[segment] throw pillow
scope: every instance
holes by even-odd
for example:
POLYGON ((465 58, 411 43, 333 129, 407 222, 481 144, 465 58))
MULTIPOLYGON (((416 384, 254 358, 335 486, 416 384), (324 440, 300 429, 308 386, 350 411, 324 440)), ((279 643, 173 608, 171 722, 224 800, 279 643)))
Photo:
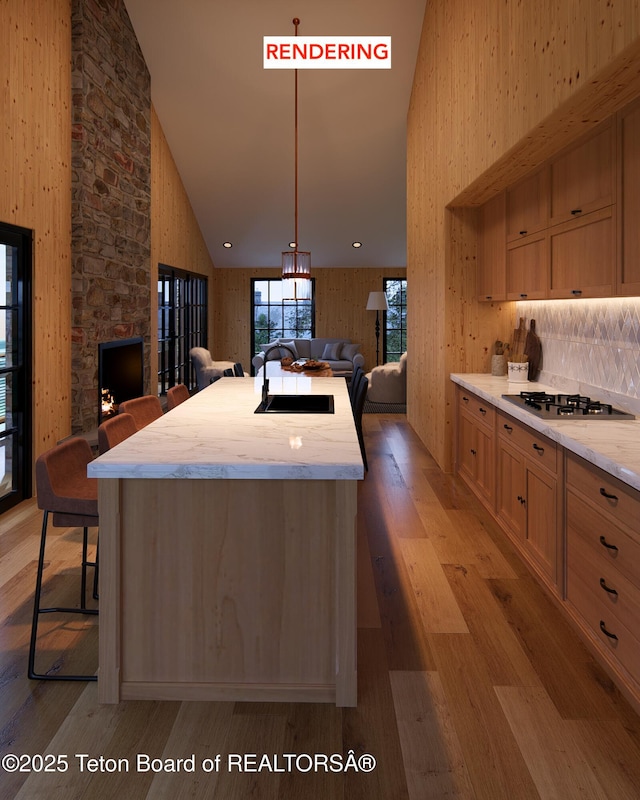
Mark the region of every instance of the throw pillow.
POLYGON ((343 343, 341 342, 337 342, 333 343, 326 343, 321 358, 331 361, 336 361, 340 360, 340 353, 343 343))
POLYGON ((291 357, 296 361, 299 357, 296 345, 294 341, 279 340, 278 344, 287 346, 293 351, 293 355, 287 350, 281 347, 280 353, 281 357, 291 357))
POLYGON ((263 352, 271 351, 267 353, 266 360, 280 360, 281 356, 278 347, 280 341, 276 340, 271 342, 264 346, 263 352), (276 349, 269 349, 274 348, 276 349))
POLYGON ((360 349, 360 344, 345 343, 342 347, 341 354, 341 359, 352 361, 354 356, 360 349))

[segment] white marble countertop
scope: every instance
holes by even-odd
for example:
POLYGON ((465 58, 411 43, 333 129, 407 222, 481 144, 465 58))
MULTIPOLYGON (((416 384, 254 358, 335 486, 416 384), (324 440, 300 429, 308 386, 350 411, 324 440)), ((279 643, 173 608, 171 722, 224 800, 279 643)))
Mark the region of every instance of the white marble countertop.
POLYGON ((640 419, 615 421, 595 418, 554 420, 542 419, 502 398, 501 394, 517 394, 522 391, 547 391, 551 393, 562 392, 561 388, 537 382, 529 383, 511 383, 504 377, 496 377, 486 374, 450 374, 451 380, 537 431, 640 491, 640 419))
POLYGON ((343 378, 296 377, 270 378, 270 394, 334 394, 335 414, 253 414, 261 399, 262 380, 257 378, 222 378, 90 463, 87 475, 99 478, 140 478, 336 480, 355 480, 364 478, 364 470, 346 384, 343 378))

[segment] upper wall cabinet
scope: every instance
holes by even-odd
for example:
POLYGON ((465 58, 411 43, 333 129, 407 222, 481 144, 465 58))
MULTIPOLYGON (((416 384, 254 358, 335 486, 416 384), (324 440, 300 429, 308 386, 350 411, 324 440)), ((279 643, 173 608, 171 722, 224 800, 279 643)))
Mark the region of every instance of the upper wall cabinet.
POLYGON ((501 194, 484 204, 478 211, 479 216, 477 274, 477 296, 480 301, 497 301, 505 299, 505 266, 506 256, 505 193, 501 194))
POLYGON ((511 242, 543 230, 548 226, 549 216, 549 168, 544 168, 507 191, 507 242, 511 242))
POLYGON ((616 290, 618 295, 640 295, 640 118, 640 99, 619 113, 618 123, 619 139, 619 176, 620 196, 619 200, 620 214, 620 252, 616 290))
POLYGON ((615 281, 616 243, 616 207, 611 205, 607 207, 551 228, 548 234, 550 241, 550 271, 549 296, 553 298, 588 297, 607 297, 612 295, 615 281))
POLYGON ((609 120, 579 144, 571 146, 550 162, 550 224, 555 225, 598 210, 615 202, 615 137, 613 120, 609 120))

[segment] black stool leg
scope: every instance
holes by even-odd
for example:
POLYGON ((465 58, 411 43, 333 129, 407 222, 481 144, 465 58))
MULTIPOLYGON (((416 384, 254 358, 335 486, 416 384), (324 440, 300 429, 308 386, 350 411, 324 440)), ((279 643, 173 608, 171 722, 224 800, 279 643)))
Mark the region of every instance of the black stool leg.
MULTIPOLYGON (((60 607, 40 608, 41 597, 48 517, 49 512, 45 510, 43 516, 43 521, 37 571, 36 587, 34 601, 34 605, 28 662, 28 679, 47 680, 84 681, 97 681, 97 675, 52 675, 35 672, 35 662, 38 618, 40 614, 53 612, 74 613, 89 615, 98 615, 98 609, 87 609, 82 602, 81 609, 60 607)), ((87 528, 85 528, 83 543, 83 573, 86 568, 86 554, 87 528)), ((83 586, 86 585, 86 576, 83 574, 83 586)))

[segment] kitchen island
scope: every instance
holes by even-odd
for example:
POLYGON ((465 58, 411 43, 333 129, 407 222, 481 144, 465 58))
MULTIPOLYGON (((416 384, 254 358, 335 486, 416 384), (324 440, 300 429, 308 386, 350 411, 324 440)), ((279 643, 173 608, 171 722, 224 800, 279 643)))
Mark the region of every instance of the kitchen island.
POLYGON ((261 380, 252 378, 222 378, 90 464, 89 475, 99 479, 100 547, 100 615, 99 698, 105 704, 134 699, 290 701, 331 702, 343 707, 356 705, 355 525, 358 480, 365 476, 346 385, 343 379, 297 377, 271 380, 271 393, 333 394, 334 414, 254 414, 260 400, 261 380))

